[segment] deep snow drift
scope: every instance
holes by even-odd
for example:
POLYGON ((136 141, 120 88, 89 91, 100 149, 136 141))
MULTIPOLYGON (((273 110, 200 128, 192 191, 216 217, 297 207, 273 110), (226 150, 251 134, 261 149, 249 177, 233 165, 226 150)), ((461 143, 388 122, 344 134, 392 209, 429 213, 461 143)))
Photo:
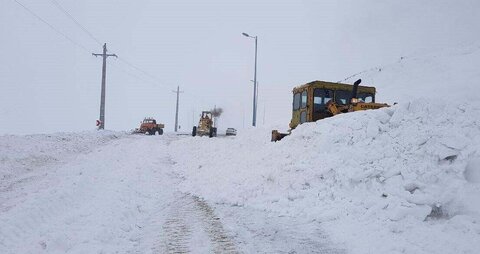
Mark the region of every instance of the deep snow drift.
POLYGON ((6 192, 19 187, 37 178, 41 175, 45 175, 49 173, 49 167, 56 164, 67 163, 80 154, 85 154, 104 144, 121 137, 125 133, 105 131, 101 132, 93 131, 84 131, 86 132, 74 133, 38 134, 21 136, 9 135, 0 136, 0 208, 5 207, 4 197, 6 192))
POLYGON ((277 143, 270 143, 268 130, 257 130, 243 133, 232 139, 213 139, 203 138, 185 139, 172 143, 170 151, 185 151, 181 153, 172 152, 172 156, 178 163, 177 168, 185 177, 182 187, 192 193, 196 193, 212 202, 254 207, 277 215, 308 218, 311 223, 317 223, 333 236, 335 241, 343 242, 355 253, 476 253, 480 247, 480 187, 478 176, 480 172, 480 118, 480 108, 467 104, 444 104, 417 100, 409 103, 374 111, 351 113, 300 126, 289 136, 277 143))
POLYGON ((361 77, 366 85, 375 85, 378 89, 377 102, 400 103, 387 109, 346 114, 299 126, 292 135, 277 143, 270 143, 270 128, 243 131, 234 139, 212 140, 199 138, 174 142, 170 151, 189 149, 181 153, 172 153, 172 157, 180 163, 176 165, 186 180, 181 186, 186 190, 200 195, 210 201, 250 207, 271 212, 273 216, 289 216, 301 218, 326 229, 337 242, 342 243, 354 253, 477 253, 480 247, 480 101, 477 97, 478 91, 480 47, 474 45, 426 52, 400 58, 398 62, 365 70, 343 82, 351 83, 361 77))

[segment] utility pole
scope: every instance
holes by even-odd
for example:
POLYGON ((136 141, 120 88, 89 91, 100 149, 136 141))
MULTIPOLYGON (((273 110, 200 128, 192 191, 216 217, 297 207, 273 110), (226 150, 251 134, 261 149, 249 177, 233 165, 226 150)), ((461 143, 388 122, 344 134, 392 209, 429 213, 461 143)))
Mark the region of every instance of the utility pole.
POLYGON ((253 83, 254 81, 253 100, 253 113, 252 126, 254 127, 256 126, 257 106, 257 62, 257 48, 258 42, 257 44, 258 38, 258 36, 250 36, 250 35, 246 33, 241 33, 246 37, 247 37, 255 39, 255 59, 254 74, 254 78, 253 83))
POLYGON ((181 92, 178 85, 177 87, 177 91, 171 91, 177 94, 176 106, 175 123, 174 131, 177 132, 178 130, 178 119, 179 103, 179 94, 184 92, 182 90, 181 92))
POLYGON ((106 42, 103 46, 103 53, 101 54, 92 53, 93 56, 102 56, 103 60, 102 73, 101 94, 100 113, 100 119, 98 123, 98 128, 99 130, 104 129, 105 123, 105 100, 106 80, 106 58, 112 56, 117 57, 117 55, 113 54, 107 54, 106 42))

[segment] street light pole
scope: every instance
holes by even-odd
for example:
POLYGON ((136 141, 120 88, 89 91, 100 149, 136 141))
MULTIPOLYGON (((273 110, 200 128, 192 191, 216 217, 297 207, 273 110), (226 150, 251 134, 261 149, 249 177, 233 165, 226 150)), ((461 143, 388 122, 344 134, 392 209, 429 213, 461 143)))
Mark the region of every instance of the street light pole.
MULTIPOLYGON (((254 80, 249 80, 253 83, 257 85, 253 87, 257 90, 255 90, 255 113, 259 112, 258 111, 258 107, 259 95, 259 84, 258 80, 256 83, 254 80)), ((256 121, 256 118, 255 119, 256 121)))
POLYGON ((252 126, 256 127, 257 100, 257 54, 258 36, 251 36, 245 33, 242 33, 244 36, 255 39, 255 59, 254 74, 254 78, 253 83, 254 81, 253 100, 253 113, 252 126))
POLYGON ((257 94, 258 96, 257 89, 257 36, 255 36, 255 58, 254 83, 254 89, 255 93, 254 104, 255 105, 253 119, 253 124, 252 124, 255 128, 256 124, 257 112, 257 101, 258 99, 257 94))
MULTIPOLYGON (((255 110, 256 114, 254 115, 257 115, 258 108, 259 94, 259 82, 256 82, 256 99, 255 110)), ((255 119, 256 121, 256 116, 255 119)))

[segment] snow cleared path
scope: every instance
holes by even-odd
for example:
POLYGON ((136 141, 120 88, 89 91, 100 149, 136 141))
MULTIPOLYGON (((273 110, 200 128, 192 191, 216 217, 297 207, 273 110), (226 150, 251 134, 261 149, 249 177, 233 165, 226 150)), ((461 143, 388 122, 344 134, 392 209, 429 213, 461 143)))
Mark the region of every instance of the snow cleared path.
MULTIPOLYGON (((183 180, 174 170, 176 163, 170 156, 169 146, 172 141, 188 137, 168 135, 160 137, 120 135, 105 142, 83 142, 81 137, 72 141, 85 146, 82 152, 71 148, 71 153, 61 154, 49 144, 43 150, 51 160, 40 165, 28 157, 35 156, 35 151, 25 151, 31 137, 19 137, 11 143, 5 141, 9 137, 2 137, 2 152, 6 153, 5 146, 12 146, 22 139, 25 147, 17 147, 16 156, 23 151, 22 159, 12 160, 12 154, 3 155, 0 172, 21 165, 30 167, 28 181, 20 180, 9 181, 4 179, 1 185, 10 186, 0 189, 0 253, 241 253, 245 252, 276 253, 343 253, 329 248, 330 244, 324 233, 319 231, 319 227, 312 228, 311 223, 303 225, 298 219, 272 215, 243 207, 209 203, 194 193, 185 193, 178 187, 183 180)), ((84 134, 86 139, 97 133, 84 134)))

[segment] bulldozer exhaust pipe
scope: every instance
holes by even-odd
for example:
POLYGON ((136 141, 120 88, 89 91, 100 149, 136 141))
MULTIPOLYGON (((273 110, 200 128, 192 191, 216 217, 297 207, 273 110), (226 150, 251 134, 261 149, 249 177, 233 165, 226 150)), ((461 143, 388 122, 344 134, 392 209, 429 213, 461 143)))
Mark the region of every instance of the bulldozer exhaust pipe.
MULTIPOLYGON (((359 79, 358 80, 354 82, 351 98, 351 99, 356 98, 357 98, 358 92, 358 88, 359 84, 363 81, 360 79, 359 79)), ((350 101, 351 103, 351 100, 350 101)))

